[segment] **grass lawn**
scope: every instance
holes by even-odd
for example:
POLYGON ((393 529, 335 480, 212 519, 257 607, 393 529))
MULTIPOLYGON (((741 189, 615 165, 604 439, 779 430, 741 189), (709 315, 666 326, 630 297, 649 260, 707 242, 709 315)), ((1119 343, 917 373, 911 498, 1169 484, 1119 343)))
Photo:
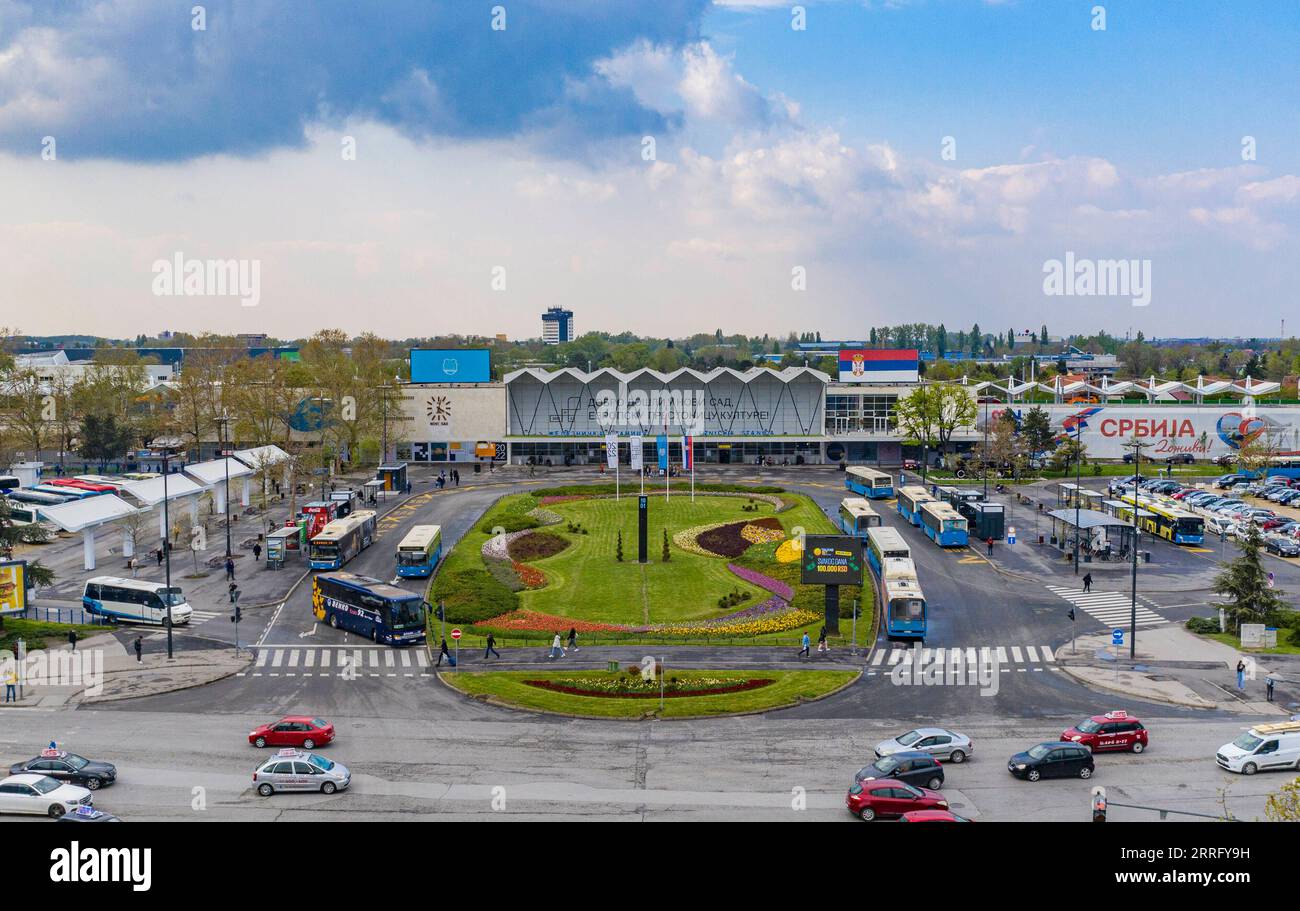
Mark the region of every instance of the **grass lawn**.
POLYGON ((45 648, 47 638, 54 647, 66 642, 69 630, 76 629, 79 638, 83 639, 89 636, 109 631, 113 627, 98 625, 62 624, 16 618, 5 618, 3 630, 0 634, 0 651, 7 651, 13 653, 18 639, 26 640, 28 650, 45 648))
POLYGON ((649 714, 665 718, 684 718, 766 710, 828 695, 854 681, 859 675, 854 671, 715 671, 685 670, 675 672, 669 667, 666 675, 686 683, 698 678, 744 680, 757 678, 773 680, 772 684, 758 689, 707 696, 666 698, 661 713, 658 698, 614 698, 567 694, 526 685, 523 680, 596 680, 617 675, 602 671, 546 672, 451 672, 442 675, 443 680, 467 695, 492 697, 517 708, 607 718, 639 718, 649 714))
POLYGON ((1217 633, 1199 634, 1205 637, 1222 643, 1240 651, 1252 654, 1300 654, 1300 638, 1295 630, 1281 627, 1278 631, 1278 647, 1265 649, 1242 648, 1238 634, 1231 633, 1217 633))

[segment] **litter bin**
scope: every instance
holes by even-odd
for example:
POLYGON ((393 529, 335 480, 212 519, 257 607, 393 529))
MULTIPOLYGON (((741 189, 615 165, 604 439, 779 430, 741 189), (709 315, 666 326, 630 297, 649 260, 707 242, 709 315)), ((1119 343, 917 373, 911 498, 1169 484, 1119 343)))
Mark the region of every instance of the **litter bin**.
POLYGON ((481 473, 482 463, 477 461, 474 465, 474 473, 481 473))
POLYGON ((1150 563, 1151 559, 1151 555, 1150 551, 1143 551, 1143 563, 1150 563))
POLYGON ((611 672, 617 672, 619 669, 619 662, 611 660, 607 662, 607 670, 611 672))

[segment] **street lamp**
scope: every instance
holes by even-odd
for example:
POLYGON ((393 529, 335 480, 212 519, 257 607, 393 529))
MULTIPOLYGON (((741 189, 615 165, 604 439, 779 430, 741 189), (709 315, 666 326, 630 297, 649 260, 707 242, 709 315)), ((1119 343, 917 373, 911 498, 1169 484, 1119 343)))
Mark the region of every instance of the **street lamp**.
POLYGON ((170 661, 174 657, 173 650, 172 597, 170 579, 170 537, 169 504, 167 486, 171 453, 164 447, 162 455, 163 483, 163 539, 162 544, 165 566, 165 587, 164 594, 167 611, 167 622, 166 626, 167 642, 167 656, 170 661))
POLYGON ((1135 438, 1125 444, 1125 448, 1131 449, 1134 455, 1135 477, 1133 488, 1133 518, 1132 592, 1130 626, 1130 658, 1136 660, 1136 603, 1137 587, 1139 524, 1139 510, 1138 483, 1136 479, 1140 476, 1140 469, 1141 451, 1148 445, 1135 438))
POLYGON ((224 500, 224 518, 226 529, 226 548, 225 555, 228 560, 232 555, 231 528, 231 520, 230 516, 231 508, 231 493, 229 485, 229 463, 230 453, 228 439, 228 431, 229 417, 224 414, 218 419, 222 429, 221 451, 225 473, 224 500))
POLYGON ((1079 574, 1080 546, 1081 531, 1080 525, 1081 491, 1081 469, 1082 455, 1081 440, 1082 420, 1076 420, 1076 449, 1075 453, 1076 471, 1076 482, 1074 494, 1076 501, 1074 568, 1075 576, 1079 574))
POLYGON ((984 500, 988 502, 988 477, 989 443, 988 439, 989 429, 989 421, 988 402, 986 397, 984 412, 984 438, 983 467, 982 473, 984 477, 984 500))

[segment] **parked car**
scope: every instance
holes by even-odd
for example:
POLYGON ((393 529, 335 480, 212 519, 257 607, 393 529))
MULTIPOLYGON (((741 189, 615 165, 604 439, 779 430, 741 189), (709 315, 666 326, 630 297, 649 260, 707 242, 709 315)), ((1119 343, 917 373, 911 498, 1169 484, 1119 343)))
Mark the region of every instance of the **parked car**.
POLYGON ((1235 464, 1237 456, 1229 454, 1230 455, 1221 455, 1213 460, 1215 464, 1225 467, 1235 464))
POLYGON ((1300 543, 1295 538, 1275 535, 1266 538, 1265 544, 1267 551, 1283 557, 1295 557, 1300 556, 1300 543))
POLYGON ((1195 460, 1194 456, 1189 453, 1180 453, 1171 456, 1165 459, 1166 464, 1170 465, 1177 464, 1193 464, 1195 460))
POLYGON ((899 821, 912 823, 919 822, 972 822, 973 820, 967 818, 946 810, 918 810, 908 812, 899 817, 899 821))

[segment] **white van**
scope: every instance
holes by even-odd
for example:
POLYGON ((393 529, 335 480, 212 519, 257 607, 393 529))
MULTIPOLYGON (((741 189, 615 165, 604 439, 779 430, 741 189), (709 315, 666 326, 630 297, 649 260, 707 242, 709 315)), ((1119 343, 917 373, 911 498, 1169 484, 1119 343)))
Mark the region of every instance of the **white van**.
POLYGON ((1300 770, 1300 721, 1289 721, 1280 723, 1257 725, 1231 743, 1219 748, 1216 757, 1219 766, 1227 770, 1248 775, 1261 771, 1284 769, 1300 770))
POLYGON ((161 583, 142 580, 111 577, 96 577, 87 581, 83 593, 83 605, 89 612, 117 621, 168 626, 168 601, 170 605, 171 624, 184 624, 190 621, 193 609, 186 603, 180 587, 168 588, 161 583))

